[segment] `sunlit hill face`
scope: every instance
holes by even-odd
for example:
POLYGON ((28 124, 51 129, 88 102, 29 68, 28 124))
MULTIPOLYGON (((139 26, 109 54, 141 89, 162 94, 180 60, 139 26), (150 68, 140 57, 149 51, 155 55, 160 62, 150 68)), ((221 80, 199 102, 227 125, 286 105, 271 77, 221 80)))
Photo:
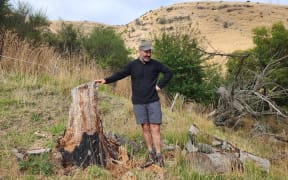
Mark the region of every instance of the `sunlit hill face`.
POLYGON ((152 54, 151 50, 147 50, 143 51, 145 50, 140 50, 140 57, 143 61, 148 62, 150 61, 151 57, 151 52, 152 54))

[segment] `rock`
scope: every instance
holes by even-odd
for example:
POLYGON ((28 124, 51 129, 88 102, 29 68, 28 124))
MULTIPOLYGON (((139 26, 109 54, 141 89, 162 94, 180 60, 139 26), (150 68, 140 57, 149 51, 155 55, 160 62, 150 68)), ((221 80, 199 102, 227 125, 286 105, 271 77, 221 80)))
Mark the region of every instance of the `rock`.
POLYGON ((239 159, 244 163, 245 161, 249 161, 249 160, 255 163, 256 165, 257 166, 264 170, 264 171, 269 172, 270 165, 270 161, 266 159, 260 157, 244 151, 240 151, 240 157, 239 159))
POLYGON ((185 148, 189 153, 193 152, 197 152, 198 150, 198 148, 193 145, 191 140, 187 140, 189 141, 187 142, 185 148))
POLYGON ((197 145, 198 151, 196 152, 202 152, 208 154, 209 154, 213 153, 213 149, 212 146, 208 145, 209 144, 198 143, 197 145))
POLYGON ((195 125, 193 124, 189 129, 189 134, 193 136, 194 135, 196 135, 200 133, 200 132, 199 128, 195 125))
POLYGON ((216 152, 209 154, 204 153, 200 152, 195 152, 197 153, 190 153, 186 154, 187 160, 192 169, 196 171, 201 174, 215 174, 228 173, 232 171, 237 170, 241 171, 243 170, 243 166, 242 162, 237 159, 233 154, 229 153, 224 153, 216 152))

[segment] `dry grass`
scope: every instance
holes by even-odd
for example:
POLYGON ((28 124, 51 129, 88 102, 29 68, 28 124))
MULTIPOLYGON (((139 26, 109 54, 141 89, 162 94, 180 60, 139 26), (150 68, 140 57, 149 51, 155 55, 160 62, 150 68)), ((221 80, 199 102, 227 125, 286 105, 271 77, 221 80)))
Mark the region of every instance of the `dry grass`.
MULTIPOLYGON (((96 79, 103 78, 109 75, 111 73, 109 71, 100 69, 94 62, 85 63, 78 61, 84 58, 82 57, 73 57, 69 59, 65 59, 60 56, 55 50, 44 45, 37 47, 33 47, 25 41, 20 41, 16 35, 12 33, 8 32, 5 37, 4 46, 4 51, 2 59, 0 66, 2 72, 14 72, 33 75, 44 75, 51 76, 60 82, 60 86, 64 91, 82 83, 92 81, 96 79)), ((117 94, 127 97, 131 97, 130 83, 129 79, 124 79, 113 88, 114 92, 117 94)))
MULTIPOLYGON (((86 82, 99 78, 104 77, 110 73, 99 69, 95 64, 85 64, 77 62, 77 58, 68 60, 62 59, 52 50, 46 47, 31 48, 26 42, 19 42, 13 34, 9 34, 6 41, 12 43, 8 46, 5 46, 4 55, 10 57, 20 60, 27 60, 36 63, 46 63, 47 67, 52 68, 57 64, 57 69, 51 72, 34 65, 32 66, 23 62, 12 62, 6 59, 2 59, 1 65, 0 82, 2 85, 0 88, 0 138, 1 142, 0 147, 0 180, 3 176, 8 179, 23 179, 31 177, 25 172, 19 171, 18 162, 16 158, 10 152, 11 148, 16 147, 30 148, 36 145, 47 147, 54 147, 57 138, 63 131, 68 117, 68 113, 70 102, 70 90, 74 87, 86 82), (42 131, 48 134, 50 138, 40 138, 34 135, 36 131, 42 131), (15 53, 14 49, 20 52, 15 53)), ((198 113, 200 108, 194 104, 183 107, 181 97, 177 101, 173 112, 170 111, 169 105, 162 94, 161 99, 163 106, 163 116, 162 137, 170 143, 184 146, 187 138, 188 129, 192 124, 196 124, 202 131, 228 141, 242 149, 267 158, 278 155, 282 151, 288 153, 288 149, 287 144, 280 144, 273 139, 257 138, 252 138, 248 135, 243 133, 215 127, 212 121, 205 118, 205 114, 198 113)), ((132 109, 130 98, 130 82, 128 78, 117 83, 116 87, 105 85, 99 87, 99 100, 100 98, 99 110, 105 131, 111 131, 131 138, 138 137, 142 138, 140 127, 136 125, 132 109), (117 93, 115 94, 111 93, 111 89, 117 93)), ((96 167, 92 167, 84 171, 77 170, 69 178, 76 179, 85 177, 90 178, 110 178, 109 173, 96 167)), ((172 164, 167 166, 164 170, 168 173, 167 177, 173 179, 177 177, 187 177, 182 175, 186 173, 188 178, 191 173, 191 168, 184 164, 177 162, 179 165, 172 164)), ((287 158, 272 163, 270 172, 268 178, 287 177, 287 158)), ((237 177, 246 179, 257 178, 263 178, 255 170, 251 170, 250 174, 239 175, 237 174, 225 175, 222 177, 237 177)), ((147 173, 137 171, 136 173, 139 177, 147 175, 147 173)), ((58 175, 53 175, 52 179, 61 179, 65 177, 58 175)), ((35 175, 36 179, 45 179, 45 176, 35 175)), ((181 155, 175 161, 181 161, 181 155)))
POLYGON ((25 41, 20 41, 16 35, 10 32, 5 35, 3 55, 1 64, 2 70, 11 71, 22 72, 36 75, 38 73, 52 73, 54 69, 53 69, 59 59, 58 55, 54 53, 54 50, 45 46, 40 46, 35 48, 25 41))

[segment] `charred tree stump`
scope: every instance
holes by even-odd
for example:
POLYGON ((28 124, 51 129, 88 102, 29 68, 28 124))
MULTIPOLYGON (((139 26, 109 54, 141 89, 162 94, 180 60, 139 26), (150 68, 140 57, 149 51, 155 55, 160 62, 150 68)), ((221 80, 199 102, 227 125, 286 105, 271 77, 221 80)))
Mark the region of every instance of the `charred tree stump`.
POLYGON ((58 141, 57 147, 62 156, 62 165, 65 167, 76 165, 80 167, 85 168, 91 164, 96 164, 108 168, 113 159, 117 160, 118 158, 119 146, 116 142, 108 141, 103 132, 103 129, 100 117, 99 117, 97 104, 98 104, 97 88, 97 84, 93 82, 89 83, 83 84, 75 88, 71 91, 72 99, 72 103, 70 107, 68 124, 63 136, 58 141))

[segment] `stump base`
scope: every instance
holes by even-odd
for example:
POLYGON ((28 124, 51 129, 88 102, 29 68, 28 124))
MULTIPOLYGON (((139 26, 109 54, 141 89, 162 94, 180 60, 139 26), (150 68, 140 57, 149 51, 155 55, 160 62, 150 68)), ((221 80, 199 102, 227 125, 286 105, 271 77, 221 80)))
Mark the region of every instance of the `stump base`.
POLYGON ((64 168, 68 166, 71 166, 76 165, 80 167, 85 168, 89 165, 91 164, 95 164, 100 165, 104 167, 106 166, 106 160, 105 153, 103 153, 103 146, 102 148, 101 143, 99 140, 99 135, 96 133, 92 135, 88 135, 87 133, 83 133, 82 139, 79 145, 75 147, 73 151, 71 152, 65 150, 63 146, 58 149, 62 156, 62 164, 64 168))

